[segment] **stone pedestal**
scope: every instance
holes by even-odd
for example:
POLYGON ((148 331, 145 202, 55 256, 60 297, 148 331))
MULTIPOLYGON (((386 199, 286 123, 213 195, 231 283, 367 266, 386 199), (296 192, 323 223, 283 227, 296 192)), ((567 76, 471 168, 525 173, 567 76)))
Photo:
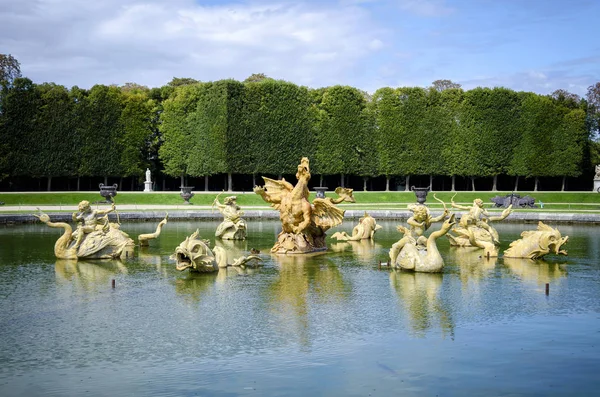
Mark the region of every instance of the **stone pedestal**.
POLYGON ((596 192, 600 193, 600 178, 596 179, 594 179, 594 186, 593 191, 596 192))
POLYGON ((144 192, 151 192, 153 191, 152 186, 153 182, 149 181, 145 181, 144 183, 145 185, 144 192))

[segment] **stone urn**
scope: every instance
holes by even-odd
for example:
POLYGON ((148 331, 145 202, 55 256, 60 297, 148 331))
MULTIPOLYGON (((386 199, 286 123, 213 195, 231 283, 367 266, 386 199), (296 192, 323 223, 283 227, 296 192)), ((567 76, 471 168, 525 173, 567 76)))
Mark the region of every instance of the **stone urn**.
POLYGON ((424 204, 426 200, 427 195, 430 190, 430 187, 423 187, 425 188, 420 187, 416 187, 412 186, 411 189, 415 194, 418 203, 420 204, 424 204))
POLYGON ((325 198, 325 192, 329 189, 326 187, 315 187, 314 189, 316 192, 316 198, 325 198))
POLYGON ((117 194, 117 189, 118 185, 114 184, 111 186, 103 185, 105 184, 101 183, 99 185, 100 191, 100 195, 107 201, 105 202, 111 203, 113 202, 112 197, 116 196, 117 194))
POLYGON ((189 201, 194 195, 193 191, 192 193, 193 186, 181 186, 180 188, 181 190, 180 195, 184 200, 186 205, 187 204, 191 204, 189 201))

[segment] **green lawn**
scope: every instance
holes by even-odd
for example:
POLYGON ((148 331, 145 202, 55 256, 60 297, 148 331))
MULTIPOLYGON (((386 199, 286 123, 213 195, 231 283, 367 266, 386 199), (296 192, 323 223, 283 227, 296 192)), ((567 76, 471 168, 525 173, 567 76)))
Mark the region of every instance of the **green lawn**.
MULTIPOLYGON (((600 210, 600 194, 592 192, 519 192, 522 197, 528 194, 536 198, 536 203, 543 202, 545 210, 600 210)), ((0 193, 0 200, 7 205, 74 205, 83 199, 92 202, 103 200, 97 192, 49 193, 31 192, 33 193, 0 193)), ((356 199, 356 204, 343 203, 345 208, 350 209, 373 208, 405 209, 407 204, 415 202, 415 195, 411 192, 366 192, 358 191, 353 194, 356 199)), ((181 205, 183 201, 178 192, 157 192, 151 193, 129 192, 119 192, 115 199, 116 204, 150 205, 181 205)), ((468 192, 437 192, 436 196, 449 204, 451 198, 455 195, 454 201, 463 204, 470 203, 476 198, 481 198, 490 209, 494 204, 489 199, 497 195, 504 196, 510 192, 468 192)), ((268 206, 258 195, 252 192, 236 193, 240 206, 268 206)), ((190 201, 196 205, 211 205, 218 192, 206 193, 202 192, 195 195, 190 201)), ((438 208, 442 205, 434 199, 432 192, 427 195, 427 204, 433 208, 438 208)), ((221 196, 221 200, 231 193, 224 192, 221 196)), ((327 192, 328 197, 335 197, 334 192, 327 192)), ((311 199, 315 196, 313 192, 311 199)))

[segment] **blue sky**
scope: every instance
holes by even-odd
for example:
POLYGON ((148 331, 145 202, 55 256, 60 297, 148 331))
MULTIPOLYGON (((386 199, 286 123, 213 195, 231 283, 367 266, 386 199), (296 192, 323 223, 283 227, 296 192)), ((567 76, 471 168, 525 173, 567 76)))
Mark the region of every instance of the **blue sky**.
POLYGON ((253 73, 264 73, 271 77, 313 87, 341 84, 353 86, 371 92, 386 86, 428 86, 436 79, 449 79, 462 84, 464 88, 501 86, 546 94, 562 88, 584 97, 588 86, 600 81, 600 24, 596 21, 600 11, 600 0, 329 0, 283 1, 105 0, 97 2, 82 0, 0 0, 0 53, 10 53, 20 61, 22 74, 37 83, 48 82, 88 88, 97 83, 121 85, 130 82, 156 87, 164 85, 174 77, 190 77, 203 81, 231 78, 242 80, 253 73))

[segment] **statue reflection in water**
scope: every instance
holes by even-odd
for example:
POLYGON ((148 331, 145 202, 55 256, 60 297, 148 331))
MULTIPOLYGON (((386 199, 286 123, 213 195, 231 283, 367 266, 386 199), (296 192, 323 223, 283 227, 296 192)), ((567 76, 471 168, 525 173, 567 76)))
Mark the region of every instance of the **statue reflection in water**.
MULTIPOLYGON (((279 320, 276 324, 277 332, 293 339, 298 339, 301 346, 310 346, 312 339, 310 335, 310 320, 309 316, 311 301, 315 299, 321 302, 328 302, 333 311, 342 310, 339 305, 350 297, 351 289, 336 264, 324 255, 318 254, 292 255, 272 255, 273 260, 279 265, 278 276, 265 292, 271 308, 279 320)), ((342 321, 338 316, 325 316, 319 321, 342 321)))
POLYGON ((398 270, 394 270, 390 272, 390 283, 398 295, 400 301, 408 315, 410 325, 416 336, 425 337, 428 330, 439 327, 443 336, 449 335, 453 340, 455 326, 449 306, 444 304, 442 300, 439 296, 444 274, 438 273, 431 273, 409 272, 398 270))
POLYGON ((505 266, 515 275, 527 282, 536 284, 540 286, 545 286, 546 283, 555 282, 567 276, 566 264, 562 264, 547 262, 543 260, 534 260, 522 258, 505 258, 503 260, 505 266))
POLYGON ((58 259, 55 263, 55 271, 57 282, 62 283, 67 281, 82 291, 104 290, 109 286, 116 275, 123 274, 127 274, 128 271, 125 265, 118 259, 111 259, 87 261, 83 260, 67 259, 58 259))
POLYGON ((336 252, 343 252, 351 250, 352 254, 365 263, 372 264, 376 262, 376 257, 382 246, 369 239, 357 241, 347 241, 334 243, 330 243, 330 247, 331 251, 336 252))
POLYGON ((497 256, 486 256, 482 250, 477 247, 450 247, 447 256, 448 263, 457 265, 460 270, 460 275, 461 283, 463 290, 472 284, 479 284, 480 281, 492 275, 495 270, 498 259, 497 256))

